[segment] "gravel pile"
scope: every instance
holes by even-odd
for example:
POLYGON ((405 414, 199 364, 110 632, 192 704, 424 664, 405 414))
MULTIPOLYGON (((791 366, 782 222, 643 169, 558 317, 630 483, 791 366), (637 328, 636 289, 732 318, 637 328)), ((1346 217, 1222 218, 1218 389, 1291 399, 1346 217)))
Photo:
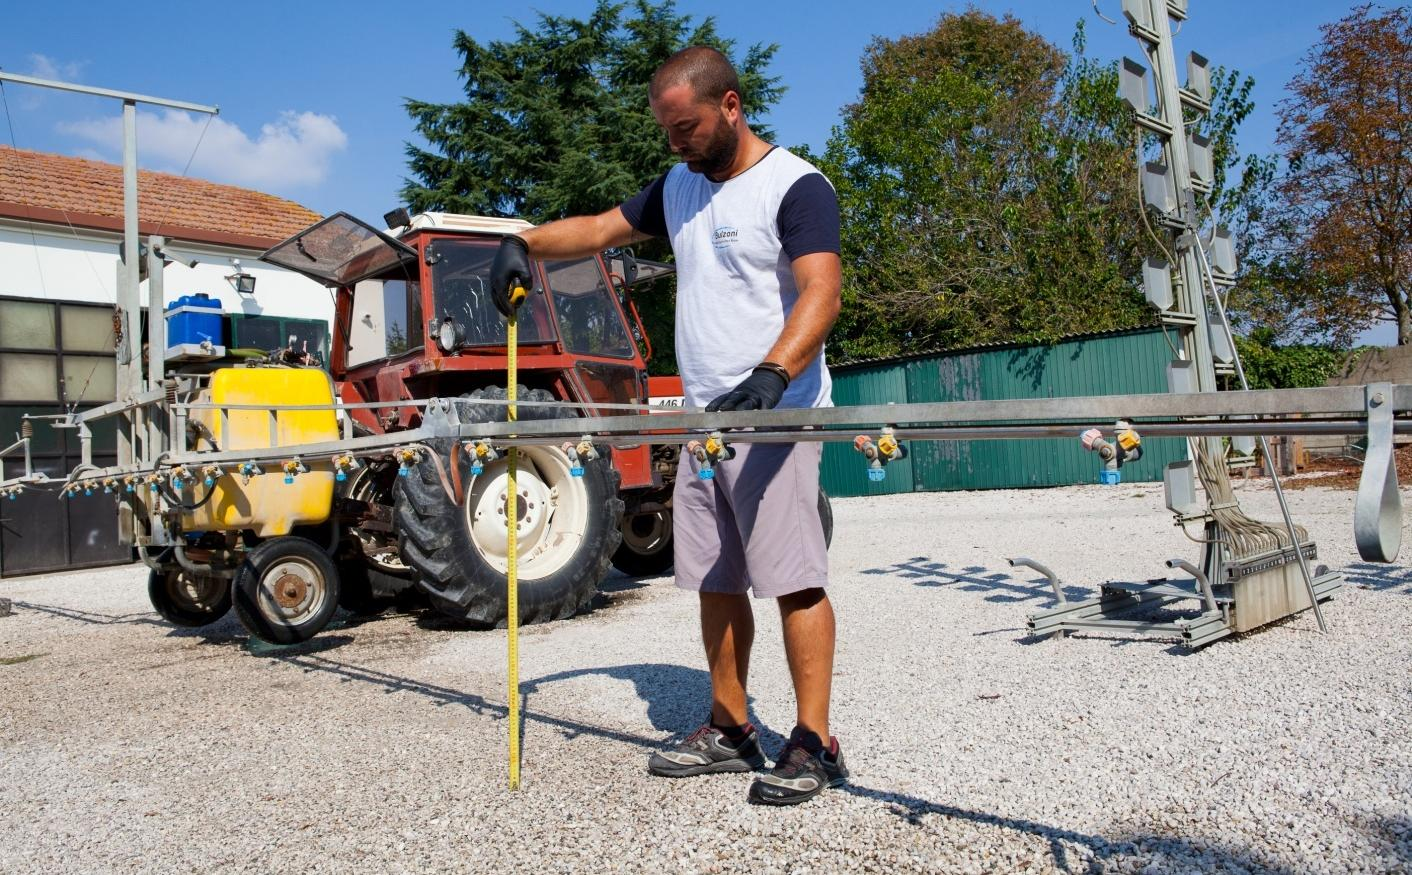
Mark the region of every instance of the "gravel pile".
MULTIPOLYGON (((668 781, 645 775, 647 753, 695 727, 705 715, 707 685, 692 599, 661 580, 612 579, 604 605, 587 617, 523 630, 524 789, 506 791, 504 633, 451 630, 431 615, 387 614, 362 624, 343 619, 308 644, 282 649, 249 642, 232 617, 204 630, 174 630, 149 609, 139 567, 0 581, 15 610, 0 628, 0 871, 89 871, 882 872, 1412 871, 1412 569, 1359 563, 1352 545, 1353 493, 1311 488, 1290 495, 1296 517, 1319 541, 1322 562, 1347 569, 1348 584, 1326 608, 1328 636, 1307 615, 1191 654, 1172 642, 1097 633, 1050 641, 1026 637, 1025 614, 1050 605, 1047 583, 1004 559, 1025 554, 1052 566, 1076 595, 1104 580, 1164 577, 1166 557, 1198 555, 1164 510, 1158 484, 1031 491, 936 494, 836 501, 832 592, 841 624, 833 722, 853 772, 853 785, 793 810, 758 809, 745 804, 746 775, 668 781)), ((752 707, 772 753, 792 724, 793 708, 774 606, 759 605, 752 707)), ((1253 483, 1238 491, 1253 516, 1278 519, 1272 494, 1253 483)))

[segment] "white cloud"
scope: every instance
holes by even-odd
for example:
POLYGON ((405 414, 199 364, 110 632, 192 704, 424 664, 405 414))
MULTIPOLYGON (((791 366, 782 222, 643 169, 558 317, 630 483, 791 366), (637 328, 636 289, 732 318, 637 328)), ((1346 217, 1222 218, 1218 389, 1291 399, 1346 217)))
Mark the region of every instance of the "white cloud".
POLYGON ((30 68, 26 75, 46 79, 73 82, 81 78, 82 69, 86 62, 76 62, 60 61, 38 53, 29 54, 30 68))
MULTIPOLYGON (((38 53, 32 53, 28 56, 29 65, 24 74, 32 77, 67 82, 80 82, 85 61, 60 61, 38 53)), ((19 94, 18 106, 25 111, 31 111, 43 106, 46 94, 53 94, 47 88, 23 87, 17 89, 14 93, 19 94)))
MULTIPOLYGON (((202 137, 207 118, 167 108, 160 113, 139 110, 137 131, 139 162, 144 167, 181 174, 189 159, 191 176, 269 191, 318 185, 325 179, 333 156, 347 147, 347 136, 332 116, 308 112, 283 111, 275 122, 264 124, 254 139, 235 125, 216 116, 202 137)), ((60 131, 98 145, 116 159, 121 155, 122 119, 114 117, 59 124, 60 131)))

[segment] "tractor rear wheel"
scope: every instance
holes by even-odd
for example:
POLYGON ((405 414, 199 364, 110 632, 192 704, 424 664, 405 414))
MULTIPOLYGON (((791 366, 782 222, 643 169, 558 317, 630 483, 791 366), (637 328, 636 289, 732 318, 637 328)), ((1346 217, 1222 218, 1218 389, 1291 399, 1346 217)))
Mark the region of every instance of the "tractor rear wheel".
MULTIPOLYGON (((480 627, 504 626, 507 616, 507 547, 505 509, 508 461, 503 457, 485 464, 481 475, 472 475, 470 460, 458 442, 442 439, 425 442, 438 454, 450 483, 455 481, 449 466, 456 465, 464 495, 459 505, 450 496, 436 465, 426 460, 398 479, 394 519, 400 538, 402 558, 415 572, 433 607, 444 614, 480 627)), ((624 503, 618 496, 619 477, 606 450, 598 460, 584 462, 582 476, 573 477, 568 457, 558 448, 543 446, 520 447, 517 478, 517 558, 519 623, 528 624, 568 618, 590 603, 620 541, 619 523, 624 503)), ((465 403, 481 399, 504 400, 505 389, 494 387, 475 391, 457 403, 462 422, 505 421, 505 406, 465 403)), ((521 408, 520 420, 571 417, 568 408, 521 408)), ((521 391, 522 401, 554 401, 553 396, 544 390, 521 391)))

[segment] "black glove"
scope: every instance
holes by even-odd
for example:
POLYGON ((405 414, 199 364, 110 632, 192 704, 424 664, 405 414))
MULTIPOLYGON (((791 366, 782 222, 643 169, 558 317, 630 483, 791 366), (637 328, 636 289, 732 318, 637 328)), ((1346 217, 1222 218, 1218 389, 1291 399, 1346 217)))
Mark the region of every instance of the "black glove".
POLYGON ((518 286, 529 290, 533 285, 533 273, 527 246, 523 239, 514 235, 506 235, 502 240, 491 267, 490 279, 492 298, 497 309, 508 318, 524 299, 512 302, 511 291, 518 286))
POLYGON ((766 363, 755 368, 750 375, 733 390, 716 398, 706 406, 706 412, 729 411, 767 410, 774 408, 779 402, 788 385, 787 373, 782 366, 766 363))

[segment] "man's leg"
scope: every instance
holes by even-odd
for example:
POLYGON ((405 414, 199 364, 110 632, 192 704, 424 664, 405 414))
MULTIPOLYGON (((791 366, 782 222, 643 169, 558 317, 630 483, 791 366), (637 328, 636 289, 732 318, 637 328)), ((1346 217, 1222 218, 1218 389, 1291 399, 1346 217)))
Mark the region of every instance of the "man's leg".
POLYGON ((743 726, 748 722, 746 689, 751 649, 754 635, 753 612, 748 595, 742 594, 700 593, 700 602, 702 634, 710 671, 712 691, 711 721, 719 726, 743 726))
POLYGON ((784 642, 797 702, 797 726, 816 734, 826 747, 829 743, 829 707, 835 643, 835 616, 830 602, 823 588, 812 588, 782 596, 778 600, 782 621, 784 642))

